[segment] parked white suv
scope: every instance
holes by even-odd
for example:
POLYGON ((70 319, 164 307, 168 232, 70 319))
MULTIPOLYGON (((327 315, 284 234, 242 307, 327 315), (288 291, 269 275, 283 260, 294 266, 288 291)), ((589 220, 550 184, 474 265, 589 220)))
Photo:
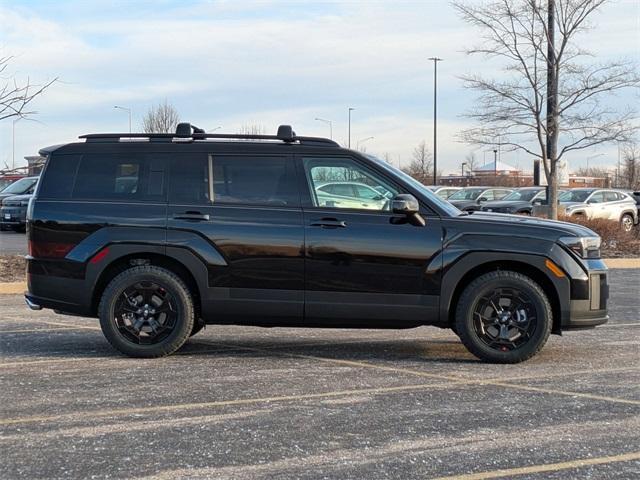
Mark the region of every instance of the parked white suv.
POLYGON ((579 188, 567 191, 560 195, 559 202, 565 209, 565 214, 571 216, 583 216, 589 219, 593 219, 597 218, 618 221, 624 231, 629 232, 638 222, 638 211, 635 200, 624 192, 610 189, 579 188))

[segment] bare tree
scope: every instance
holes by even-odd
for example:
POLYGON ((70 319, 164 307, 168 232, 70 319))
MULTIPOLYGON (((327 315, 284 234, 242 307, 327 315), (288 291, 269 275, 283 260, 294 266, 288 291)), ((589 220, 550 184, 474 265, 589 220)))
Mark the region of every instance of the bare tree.
POLYGON ((18 82, 15 77, 11 75, 7 76, 7 69, 13 57, 9 56, 5 57, 0 57, 0 121, 12 117, 25 117, 38 113, 34 110, 29 110, 30 103, 41 94, 49 87, 59 79, 57 77, 43 84, 31 84, 28 77, 24 83, 18 82))
POLYGON ((471 152, 465 156, 465 160, 466 166, 467 171, 470 172, 474 171, 478 165, 477 157, 476 156, 474 152, 471 152))
POLYGON ((142 119, 142 128, 144 133, 174 133, 180 120, 177 109, 165 99, 164 102, 150 108, 142 119))
POLYGON ((581 167, 574 171, 574 175, 580 176, 600 178, 606 178, 609 174, 609 169, 602 167, 581 167))
POLYGON ((623 167, 622 170, 622 183, 626 188, 634 190, 640 190, 640 147, 636 142, 631 142, 626 144, 622 152, 623 167))
POLYGON ((578 36, 589 28, 588 19, 607 0, 495 0, 488 3, 467 3, 461 0, 453 3, 464 20, 482 30, 482 44, 467 50, 468 54, 481 55, 500 63, 504 75, 498 79, 486 78, 479 75, 463 76, 466 87, 479 93, 477 106, 467 113, 478 125, 460 133, 461 138, 468 143, 483 145, 500 145, 507 150, 522 150, 533 156, 541 159, 550 189, 550 217, 557 218, 558 161, 568 152, 610 142, 627 140, 636 128, 631 124, 635 113, 630 109, 620 111, 609 107, 602 98, 626 88, 636 88, 640 83, 640 77, 634 65, 626 62, 590 63, 586 60, 592 55, 579 47, 578 36))
POLYGON ((426 145, 426 141, 422 140, 413 150, 411 162, 408 167, 404 167, 403 171, 422 183, 425 184, 432 182, 433 172, 433 158, 426 145))
POLYGON ((250 123, 248 124, 243 124, 240 129, 239 134, 250 135, 262 135, 266 133, 266 128, 260 124, 250 123))

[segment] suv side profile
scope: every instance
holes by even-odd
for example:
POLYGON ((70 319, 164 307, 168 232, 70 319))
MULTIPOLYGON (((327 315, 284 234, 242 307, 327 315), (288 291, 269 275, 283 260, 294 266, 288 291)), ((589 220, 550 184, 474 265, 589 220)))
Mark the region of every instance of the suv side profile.
POLYGON ((622 230, 628 232, 632 231, 634 225, 638 224, 638 211, 635 199, 625 192, 611 189, 580 188, 570 190, 562 194, 559 199, 561 205, 565 207, 565 214, 569 216, 584 217, 588 219, 602 219, 615 221, 619 223, 622 230))
POLYGON ((329 139, 297 136, 288 125, 279 127, 277 135, 239 135, 209 134, 189 124, 180 124, 175 134, 92 134, 77 142, 40 150, 47 162, 28 212, 28 289, 24 298, 31 309, 49 308, 63 314, 98 317, 105 337, 119 352, 136 357, 158 357, 172 353, 207 324, 355 328, 410 328, 426 325, 452 329, 474 355, 487 362, 516 363, 532 357, 544 346, 550 334, 570 329, 592 327, 607 322, 607 269, 599 255, 600 238, 582 226, 517 216, 477 212, 470 216, 445 202, 414 179, 381 160, 345 149, 329 139), (375 209, 322 203, 317 187, 328 182, 365 184, 389 198, 375 209))

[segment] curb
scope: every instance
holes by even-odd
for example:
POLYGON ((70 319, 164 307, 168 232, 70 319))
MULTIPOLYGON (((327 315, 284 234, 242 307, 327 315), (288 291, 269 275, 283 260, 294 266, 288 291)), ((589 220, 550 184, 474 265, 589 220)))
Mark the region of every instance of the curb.
POLYGON ((22 282, 12 282, 0 283, 0 294, 21 294, 27 290, 27 285, 24 281, 22 282))

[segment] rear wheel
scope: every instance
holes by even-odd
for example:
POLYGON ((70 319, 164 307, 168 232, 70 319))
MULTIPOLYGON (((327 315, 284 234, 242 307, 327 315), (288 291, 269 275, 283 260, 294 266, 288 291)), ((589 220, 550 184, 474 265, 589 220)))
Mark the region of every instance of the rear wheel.
POLYGON ((166 269, 154 266, 141 266, 128 269, 116 276, 109 284, 103 293, 99 307, 100 322, 103 333, 112 346, 124 354, 135 357, 159 357, 171 354, 182 346, 193 330, 194 322, 194 309, 190 291, 183 281, 173 273, 166 269))
POLYGON ((620 224, 623 231, 628 233, 632 231, 634 224, 634 220, 632 215, 628 214, 624 214, 621 218, 620 224))
POLYGON ((524 361, 533 356, 545 345, 552 328, 552 312, 550 304, 542 288, 529 277, 515 272, 507 271, 497 271, 482 275, 470 283, 462 293, 456 312, 456 328, 462 341, 469 351, 482 360, 494 363, 516 363, 524 361))

